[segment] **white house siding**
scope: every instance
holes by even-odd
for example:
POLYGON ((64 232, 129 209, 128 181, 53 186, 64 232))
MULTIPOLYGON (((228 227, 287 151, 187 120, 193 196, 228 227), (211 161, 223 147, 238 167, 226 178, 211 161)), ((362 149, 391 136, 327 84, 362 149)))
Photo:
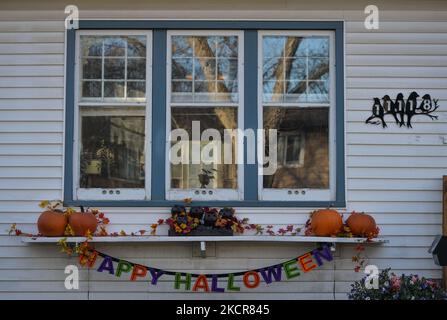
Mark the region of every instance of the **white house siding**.
MULTIPOLYGON (((106 1, 80 2, 81 18, 99 18, 234 19, 268 19, 345 20, 346 120, 347 209, 365 211, 373 214, 381 228, 381 235, 390 240, 390 244, 368 247, 369 262, 382 268, 391 267, 397 273, 418 273, 428 277, 441 278, 441 271, 433 262, 427 249, 435 235, 441 233, 441 176, 447 174, 447 8, 445 1, 430 1, 419 4, 415 1, 394 1, 390 4, 377 3, 382 10, 379 30, 370 31, 363 28, 364 5, 353 1, 308 3, 269 0, 260 2, 256 8, 250 8, 247 1, 189 1, 190 8, 185 8, 185 2, 174 4, 138 2, 137 11, 132 11, 131 1, 126 1, 126 10, 94 12, 82 10, 88 8, 99 9, 106 1), (402 91, 406 97, 413 90, 439 99, 438 121, 415 117, 413 129, 398 128, 391 123, 387 130, 363 123, 370 113, 372 98, 388 94, 392 97, 402 91), (335 10, 325 11, 326 5, 335 10)), ((64 102, 64 47, 63 4, 43 0, 40 9, 50 8, 54 11, 21 10, 31 7, 6 0, 0 8, 0 299, 32 298, 77 299, 126 298, 153 299, 157 298, 266 299, 345 299, 350 283, 362 275, 352 272, 353 245, 337 245, 335 262, 292 281, 264 285, 238 293, 206 294, 174 291, 171 277, 165 277, 158 287, 144 282, 131 282, 93 271, 81 271, 81 290, 71 292, 64 289, 64 267, 76 260, 68 258, 53 245, 24 245, 19 238, 6 236, 9 226, 16 222, 24 232, 36 232, 35 224, 40 210, 37 205, 40 199, 62 199, 63 171, 64 102), (2 6, 13 11, 1 10, 2 6)), ((272 264, 295 256, 311 248, 313 244, 238 243, 209 245, 207 259, 199 258, 197 247, 188 243, 173 244, 131 244, 98 245, 99 249, 109 254, 165 269, 218 272, 248 269, 272 264)), ((149 224, 168 215, 167 208, 103 208, 111 219, 110 231, 147 229, 149 224)), ((303 226, 311 209, 259 208, 239 208, 238 214, 254 223, 281 225, 294 224, 303 226)), ((115 10, 118 5, 116 1, 107 1, 115 10)))

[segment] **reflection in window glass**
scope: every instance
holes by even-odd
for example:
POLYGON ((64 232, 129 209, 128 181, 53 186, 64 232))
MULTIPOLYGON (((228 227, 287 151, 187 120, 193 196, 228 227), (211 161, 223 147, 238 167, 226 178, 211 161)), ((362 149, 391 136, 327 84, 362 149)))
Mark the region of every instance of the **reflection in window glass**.
POLYGON ((132 98, 145 98, 146 68, 146 36, 93 36, 81 35, 81 70, 80 74, 81 88, 81 99, 96 100, 100 101, 105 98, 125 99, 132 98))
POLYGON ((325 36, 307 36, 303 37, 285 36, 264 36, 263 41, 263 102, 284 102, 288 103, 307 102, 318 102, 325 103, 329 102, 329 37, 325 36))
POLYGON ((238 41, 236 36, 172 36, 171 81, 171 102, 238 102, 238 88, 237 84, 238 74, 238 41))
MULTIPOLYGON (((171 129, 184 129, 188 133, 189 139, 189 164, 171 164, 171 188, 176 189, 205 188, 222 188, 237 189, 237 165, 235 160, 236 144, 235 138, 231 140, 230 151, 230 160, 231 164, 224 164, 225 151, 223 146, 224 136, 224 129, 237 129, 237 109, 232 107, 204 107, 200 108, 188 107, 173 107, 171 110, 171 129), (192 158, 193 154, 192 143, 199 147, 201 151, 210 143, 210 140, 204 141, 192 141, 192 131, 193 121, 197 121, 200 125, 201 136, 205 129, 212 128, 219 132, 221 139, 221 148, 215 148, 219 151, 215 155, 213 149, 208 153, 213 163, 206 164, 202 162, 197 164, 192 164, 192 158)), ((179 150, 178 157, 185 157, 179 150)), ((178 142, 171 141, 171 146, 178 142)))
POLYGON ((145 184, 145 174, 144 170, 145 156, 144 144, 145 136, 145 116, 110 116, 102 115, 99 111, 95 116, 88 113, 81 115, 81 142, 80 165, 80 188, 144 188, 145 184))
MULTIPOLYGON (((329 189, 329 156, 328 131, 329 108, 325 107, 289 108, 284 107, 264 107, 263 117, 264 129, 277 129, 278 152, 278 166, 276 172, 272 175, 264 175, 263 180, 263 188, 304 188, 325 189, 329 189)), ((266 139, 266 149, 265 154, 269 154, 269 148, 268 139, 266 139)))

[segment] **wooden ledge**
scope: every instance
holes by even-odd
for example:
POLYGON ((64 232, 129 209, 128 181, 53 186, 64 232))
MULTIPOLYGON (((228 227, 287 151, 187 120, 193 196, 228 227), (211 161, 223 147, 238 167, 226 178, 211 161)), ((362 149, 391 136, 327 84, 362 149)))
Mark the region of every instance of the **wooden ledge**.
MULTIPOLYGON (((329 237, 301 236, 262 236, 115 236, 94 237, 88 242, 93 243, 115 243, 119 244, 130 243, 157 243, 180 242, 200 242, 200 247, 201 257, 206 258, 206 242, 271 242, 294 243, 331 243, 331 250, 335 250, 335 243, 360 244, 381 244, 390 242, 386 239, 377 238, 370 240, 366 238, 329 237)), ((65 238, 67 243, 80 243, 85 241, 86 237, 22 237, 22 242, 29 244, 35 244, 56 243, 65 238)))

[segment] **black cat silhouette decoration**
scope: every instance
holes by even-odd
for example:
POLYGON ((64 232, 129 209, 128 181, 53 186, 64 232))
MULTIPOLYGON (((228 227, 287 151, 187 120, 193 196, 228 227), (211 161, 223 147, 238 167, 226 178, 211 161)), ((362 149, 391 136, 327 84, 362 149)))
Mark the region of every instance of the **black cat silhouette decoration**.
POLYGON ((432 99, 429 94, 422 95, 422 100, 418 105, 418 99, 419 95, 415 91, 411 92, 406 101, 405 101, 402 93, 399 93, 394 101, 390 97, 389 95, 384 95, 382 99, 374 98, 374 103, 372 107, 372 115, 364 122, 368 124, 382 125, 383 129, 387 127, 387 124, 385 120, 385 115, 391 115, 394 119, 395 123, 401 127, 405 126, 408 128, 412 128, 411 121, 413 117, 422 115, 430 117, 433 121, 439 117, 430 115, 439 108, 438 99, 432 99))

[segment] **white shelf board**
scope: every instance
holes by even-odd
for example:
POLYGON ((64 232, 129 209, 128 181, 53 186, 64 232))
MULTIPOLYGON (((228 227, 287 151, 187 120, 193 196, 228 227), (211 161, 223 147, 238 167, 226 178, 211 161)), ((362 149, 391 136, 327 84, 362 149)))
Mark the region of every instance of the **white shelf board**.
MULTIPOLYGON (((378 238, 373 239, 369 241, 365 238, 326 237, 304 236, 264 236, 259 236, 118 236, 114 237, 110 236, 98 237, 94 237, 88 242, 95 243, 126 243, 177 242, 263 242, 310 243, 364 243, 373 244, 388 243, 389 240, 378 238)), ((27 243, 55 243, 64 238, 65 237, 22 237, 22 242, 27 243)), ((66 237, 66 243, 79 243, 85 241, 86 237, 66 237)))

